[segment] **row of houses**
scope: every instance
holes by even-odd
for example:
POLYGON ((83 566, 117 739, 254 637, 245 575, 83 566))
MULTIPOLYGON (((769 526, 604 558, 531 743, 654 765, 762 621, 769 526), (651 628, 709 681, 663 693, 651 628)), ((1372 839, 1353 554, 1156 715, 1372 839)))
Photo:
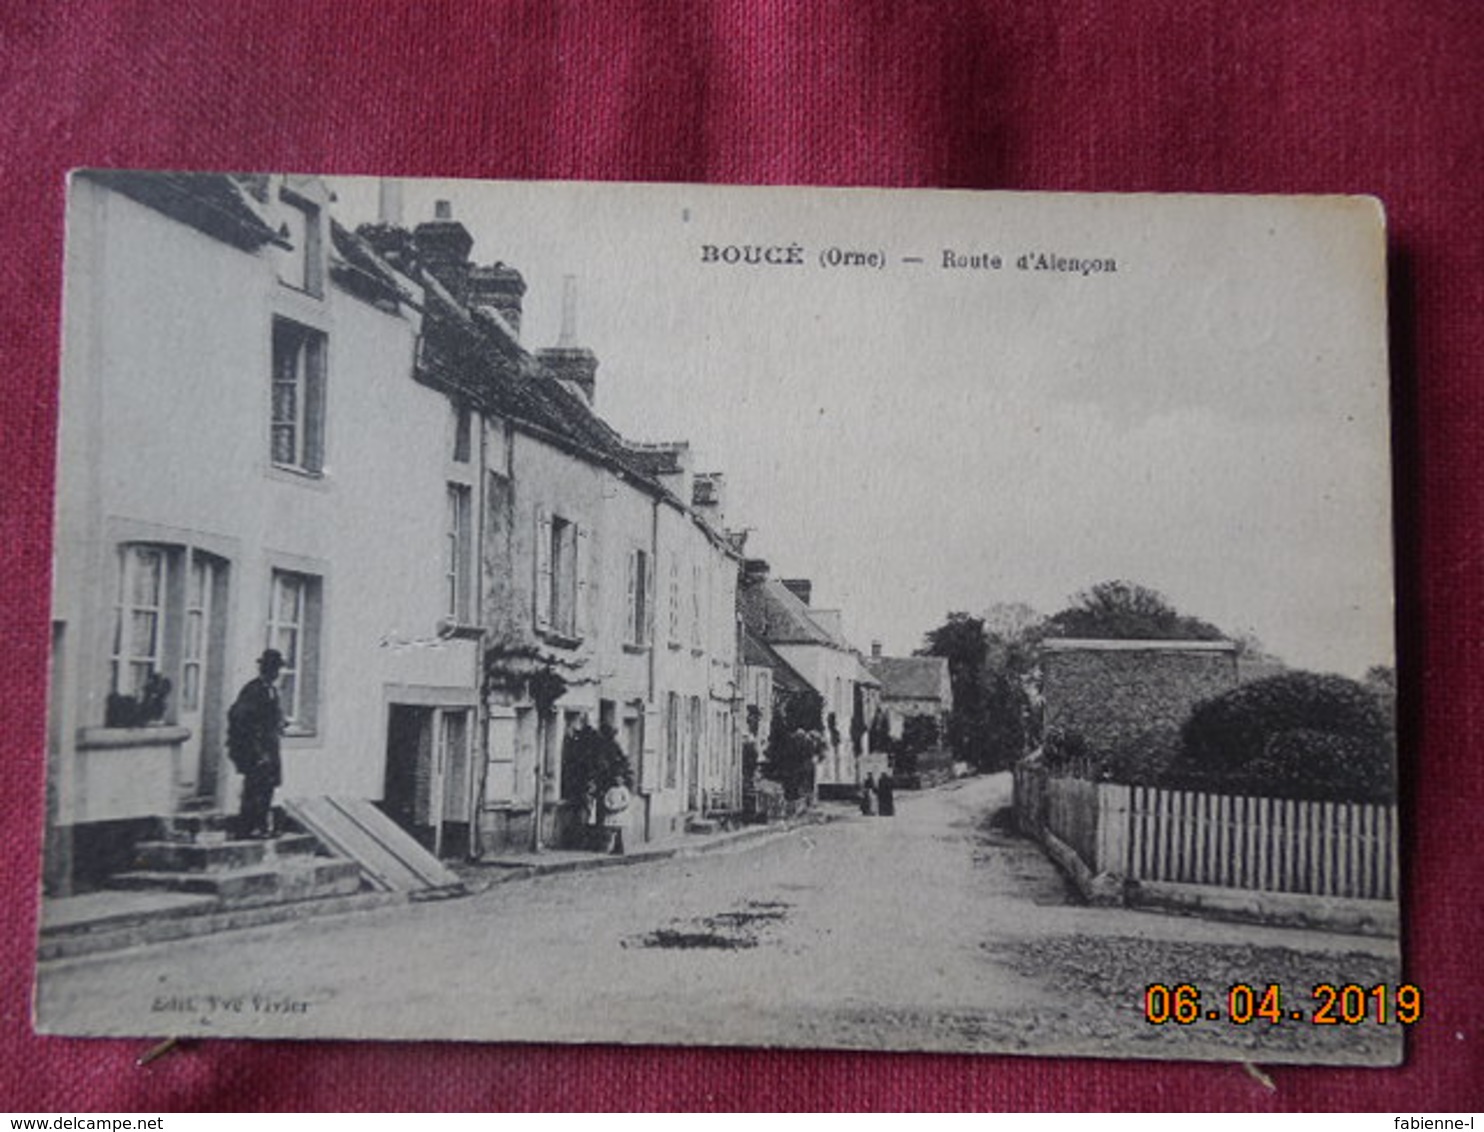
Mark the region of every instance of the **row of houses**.
POLYGON ((582 814, 563 778, 566 745, 585 727, 610 728, 634 770, 630 840, 665 838, 699 814, 739 809, 781 697, 814 695, 830 747, 819 768, 820 784, 850 786, 874 768, 868 726, 881 706, 881 684, 842 635, 839 612, 814 608, 807 581, 774 579, 727 526, 725 477, 696 471, 687 443, 637 443, 618 434, 593 410, 599 359, 575 339, 575 298, 567 293, 558 343, 532 350, 520 340, 525 280, 509 265, 473 261, 473 236, 442 202, 431 220, 406 228, 395 191, 386 194, 381 222, 351 231, 334 220, 331 191, 317 178, 107 172, 75 174, 69 196, 50 707, 47 889, 58 894, 101 882, 145 824, 167 813, 233 809, 239 784, 224 756, 226 710, 264 647, 286 657, 279 688, 286 719, 283 796, 339 795, 369 800, 439 855, 476 857, 562 842, 582 814))

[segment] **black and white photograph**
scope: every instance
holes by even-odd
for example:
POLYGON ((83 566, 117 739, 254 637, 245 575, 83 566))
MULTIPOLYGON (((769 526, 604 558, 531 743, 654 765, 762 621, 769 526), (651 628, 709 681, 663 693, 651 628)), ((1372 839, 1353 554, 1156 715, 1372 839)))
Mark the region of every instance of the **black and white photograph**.
POLYGON ((778 1047, 1394 1066, 1427 1006, 1401 967, 1385 218, 1371 197, 1101 195, 448 180, 90 169, 68 181, 43 863, 34 1022, 41 1033, 90 1036, 383 1039, 778 1047))

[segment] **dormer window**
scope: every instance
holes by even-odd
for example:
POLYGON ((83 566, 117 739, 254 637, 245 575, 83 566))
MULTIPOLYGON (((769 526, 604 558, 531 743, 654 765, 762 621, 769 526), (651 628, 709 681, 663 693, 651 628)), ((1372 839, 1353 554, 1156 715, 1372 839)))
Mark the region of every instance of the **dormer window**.
POLYGON ((280 250, 279 279, 283 284, 316 297, 323 296, 324 263, 321 209, 315 203, 286 188, 281 193, 282 234, 291 246, 280 250))

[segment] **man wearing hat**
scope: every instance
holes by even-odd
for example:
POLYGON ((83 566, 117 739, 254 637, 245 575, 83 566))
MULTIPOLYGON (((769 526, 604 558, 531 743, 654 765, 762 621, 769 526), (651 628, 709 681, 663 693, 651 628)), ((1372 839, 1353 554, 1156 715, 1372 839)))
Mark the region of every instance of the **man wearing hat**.
POLYGON ((243 686, 230 710, 228 718, 228 753, 233 765, 243 776, 243 782, 238 836, 246 838, 266 838, 272 836, 271 809, 274 791, 281 783, 280 737, 284 728, 284 717, 275 683, 284 665, 284 658, 279 651, 269 648, 257 660, 259 676, 243 686))

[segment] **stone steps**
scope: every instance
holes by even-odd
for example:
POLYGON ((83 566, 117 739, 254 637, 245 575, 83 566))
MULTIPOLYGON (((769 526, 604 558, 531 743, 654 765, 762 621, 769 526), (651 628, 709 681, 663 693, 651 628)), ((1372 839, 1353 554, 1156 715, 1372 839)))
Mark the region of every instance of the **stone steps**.
POLYGON ((214 872, 245 869, 272 861, 295 857, 313 856, 319 848, 314 838, 305 834, 291 834, 268 840, 229 840, 200 842, 196 841, 162 840, 141 842, 135 847, 134 868, 146 872, 214 872))
POLYGON ((117 875, 110 880, 110 887, 123 890, 160 890, 203 895, 215 898, 223 909, 263 904, 297 901, 352 894, 360 889, 361 880, 360 867, 354 862, 336 858, 306 856, 298 858, 292 857, 252 866, 201 871, 142 869, 117 875))

